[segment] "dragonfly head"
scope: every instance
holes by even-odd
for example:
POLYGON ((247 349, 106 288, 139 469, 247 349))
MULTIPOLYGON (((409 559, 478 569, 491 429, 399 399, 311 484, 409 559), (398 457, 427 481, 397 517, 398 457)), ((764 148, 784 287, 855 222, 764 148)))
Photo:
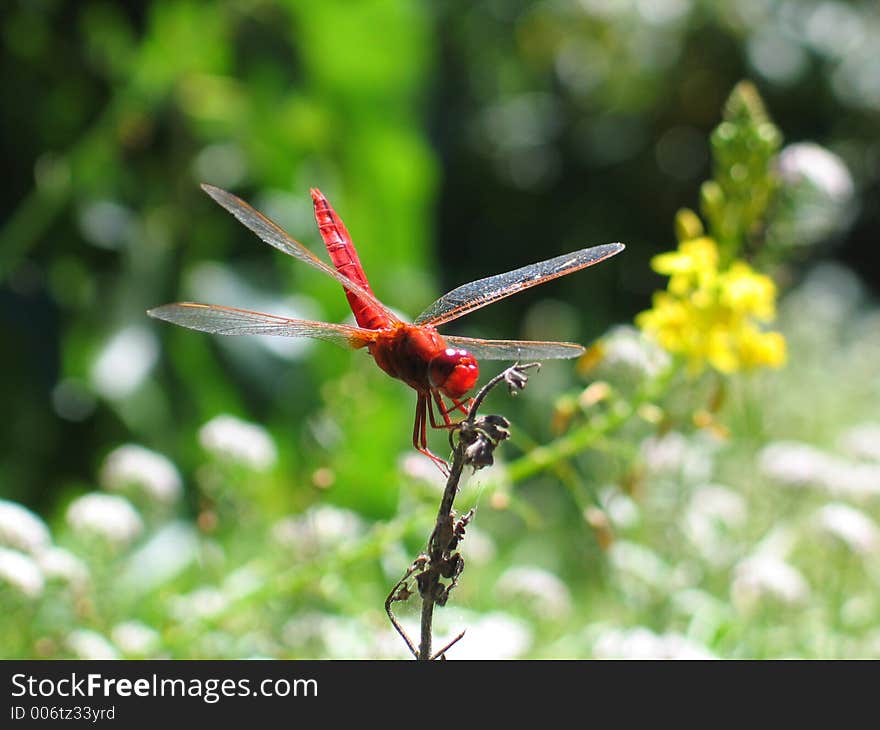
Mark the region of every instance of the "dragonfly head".
POLYGON ((453 398, 459 398, 473 388, 479 376, 479 370, 477 362, 473 355, 463 349, 445 348, 429 362, 428 371, 430 383, 448 397, 453 398))

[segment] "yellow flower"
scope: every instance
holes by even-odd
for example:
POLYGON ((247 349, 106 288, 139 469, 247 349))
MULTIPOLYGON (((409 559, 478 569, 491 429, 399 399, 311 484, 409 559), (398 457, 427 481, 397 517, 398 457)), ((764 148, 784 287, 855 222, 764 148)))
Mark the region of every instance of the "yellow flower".
POLYGON ((784 337, 779 332, 761 332, 754 328, 744 331, 738 340, 739 351, 738 356, 744 367, 750 369, 765 366, 777 368, 785 364, 786 354, 786 343, 784 337))
POLYGON ((677 251, 657 255, 651 260, 652 268, 659 273, 669 275, 681 273, 694 273, 715 271, 718 265, 718 251, 716 243, 710 238, 702 237, 682 242, 677 251))
POLYGON ((655 293, 652 308, 636 316, 636 324, 668 351, 685 357, 689 372, 696 375, 708 366, 724 374, 760 367, 779 367, 785 362, 785 339, 778 332, 763 332, 756 323, 772 321, 775 315, 776 288, 771 278, 756 272, 744 261, 735 261, 724 270, 720 270, 717 244, 711 238, 702 237, 682 242, 677 251, 658 255, 652 261, 652 268, 670 277, 667 290, 655 293))
POLYGON ((652 268, 658 273, 670 276, 669 291, 678 295, 682 295, 694 286, 716 271, 719 257, 717 245, 712 239, 704 237, 694 239, 682 242, 677 251, 656 255, 651 262, 652 268))
POLYGON ((735 261, 726 272, 720 276, 721 296, 722 302, 732 310, 749 314, 765 322, 771 321, 775 316, 775 308, 776 288, 774 282, 765 275, 755 273, 747 263, 740 261, 735 261))
POLYGON ((652 308, 636 316, 636 324, 644 331, 654 333, 661 346, 668 351, 675 352, 682 350, 687 336, 692 315, 686 302, 681 301, 664 292, 658 292, 654 295, 652 308))
POLYGON ((707 343, 706 359, 710 365, 720 372, 727 374, 735 372, 739 367, 739 362, 733 348, 734 342, 730 330, 722 325, 714 325, 710 330, 706 339, 707 343))

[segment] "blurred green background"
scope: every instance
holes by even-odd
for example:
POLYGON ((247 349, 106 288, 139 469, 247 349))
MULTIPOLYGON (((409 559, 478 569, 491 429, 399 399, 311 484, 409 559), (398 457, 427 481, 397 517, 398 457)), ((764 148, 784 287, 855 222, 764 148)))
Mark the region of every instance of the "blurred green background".
MULTIPOLYGON (((789 371, 744 382, 731 441, 700 484, 726 479, 759 519, 741 521, 740 559, 772 529, 765 515, 788 515, 790 494, 766 496, 736 465, 783 438, 833 450, 846 429, 879 421, 871 301, 880 276, 870 265, 880 230, 877 204, 880 173, 880 15, 876 3, 664 0, 541 2, 136 2, 20 0, 0 10, 3 176, 0 235, 0 335, 4 344, 0 390, 6 413, 0 457, 0 496, 43 517, 59 547, 86 562, 88 588, 53 585, 49 568, 37 602, 5 588, 4 656, 84 656, 90 639, 95 654, 193 656, 403 656, 394 636, 378 647, 369 632, 384 631, 383 596, 425 541, 437 495, 408 453, 414 396, 358 353, 274 338, 214 338, 147 319, 146 308, 187 298, 337 323, 349 315, 338 285, 261 243, 199 191, 200 181, 234 190, 322 256, 307 189, 319 186, 346 222, 377 296, 410 317, 456 284, 588 245, 624 240, 628 251, 606 264, 486 308, 447 329, 461 335, 589 341, 644 309, 663 282, 647 265, 652 254, 672 248, 674 211, 696 203, 700 183, 710 175, 708 139, 732 86, 752 77, 787 142, 814 141, 833 151, 848 167, 847 208, 796 241, 780 282, 802 297, 785 318, 791 349, 789 371), (84 494, 138 481, 165 486, 180 498, 131 497, 140 526, 118 540, 82 541, 71 505, 84 494), (180 559, 158 575, 145 568, 170 552, 180 559), (828 406, 803 413, 806 396, 828 406), (128 443, 148 452, 116 451, 128 443)), ((637 525, 611 564, 558 473, 491 488, 478 474, 469 500, 479 504, 473 563, 448 609, 451 631, 464 624, 489 637, 473 655, 578 656, 626 654, 628 634, 597 640, 599 627, 677 637, 716 655, 870 655, 880 643, 871 633, 877 566, 847 568, 831 601, 759 614, 767 633, 755 640, 730 603, 733 557, 710 579, 697 574, 675 596, 654 594, 688 571, 675 561, 691 552, 674 527, 695 484, 651 487, 651 468, 638 493, 623 497, 646 516, 637 525), (659 574, 618 580, 614 570, 628 560, 641 567, 660 560, 659 574), (503 614, 505 590, 525 593, 533 602, 503 614), (802 610, 803 632, 779 638, 791 610, 802 610), (817 623, 841 634, 816 647, 808 637, 817 623), (693 627, 697 607, 717 619, 703 634, 693 627)), ((492 407, 513 418, 516 437, 509 457, 552 439, 553 401, 588 384, 571 363, 548 364, 516 402, 495 394, 492 407)), ((635 434, 631 451, 575 463, 577 488, 609 512, 607 488, 624 483, 641 448, 635 434)))

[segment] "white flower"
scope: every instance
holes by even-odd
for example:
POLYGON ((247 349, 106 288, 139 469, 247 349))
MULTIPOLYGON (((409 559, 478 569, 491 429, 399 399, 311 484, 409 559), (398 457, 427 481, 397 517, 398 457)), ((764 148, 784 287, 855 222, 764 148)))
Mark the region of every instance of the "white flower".
POLYGON ((371 654, 371 645, 373 638, 366 626, 356 619, 342 616, 325 617, 320 624, 319 629, 321 642, 329 658, 343 659, 348 658, 368 658, 371 654))
POLYGON ((716 657, 704 646, 678 633, 667 633, 659 635, 644 627, 636 627, 629 629, 610 629, 600 634, 594 642, 592 654, 595 658, 610 659, 686 659, 695 660, 712 659, 716 657))
MULTIPOLYGON (((463 638, 450 649, 449 657, 457 660, 474 659, 513 659, 522 656, 532 644, 532 632, 528 624, 521 620, 502 612, 492 612, 487 614, 476 615, 473 620, 467 623, 467 630, 463 638)), ((436 638, 434 644, 436 649, 440 648, 452 638, 436 638)))
POLYGON ((496 555, 496 546, 491 536, 474 524, 470 524, 467 528, 466 538, 461 544, 460 548, 462 552, 469 564, 478 565, 484 565, 490 563, 496 555))
POLYGON ((135 233, 137 222, 132 210, 118 202, 113 200, 99 199, 84 204, 79 211, 78 221, 83 238, 98 247, 106 249, 116 249, 123 248, 133 237, 135 233))
POLYGON ((800 572, 790 564, 778 557, 768 554, 756 554, 738 563, 734 571, 734 579, 731 589, 734 601, 740 608, 747 609, 766 597, 774 599, 788 605, 797 605, 802 603, 808 598, 810 591, 809 586, 800 572))
POLYGON ((785 486, 806 486, 818 484, 824 479, 824 473, 832 466, 832 458, 820 450, 804 443, 783 441, 772 443, 763 448, 758 457, 759 469, 764 476, 785 486))
POLYGON ((833 496, 844 496, 859 499, 880 495, 880 465, 870 464, 852 464, 809 445, 797 442, 775 442, 765 447, 759 454, 759 469, 764 476, 784 486, 795 487, 810 487, 821 490, 833 496))
POLYGON ((712 484, 699 488, 693 495, 691 502, 691 509, 706 517, 713 518, 726 527, 731 528, 742 526, 747 518, 747 507, 745 499, 739 494, 731 489, 722 485, 712 484))
MULTIPOLYGON (((499 659, 512 659, 520 657, 529 650, 533 639, 532 630, 526 622, 500 611, 483 614, 468 610, 458 609, 454 611, 434 612, 434 631, 432 645, 435 652, 445 646, 465 629, 464 636, 449 649, 448 657, 455 660, 476 659, 488 660, 499 659)), ((373 636, 375 654, 383 657, 396 658, 411 657, 399 635, 391 629, 384 629, 373 636)), ((417 618, 399 617, 400 622, 411 639, 418 645, 420 630, 417 618)))
POLYGON ((195 157, 192 164, 195 180, 210 180, 212 184, 229 189, 236 189, 246 176, 248 169, 248 160, 243 148, 233 142, 225 142, 207 145, 201 149, 195 157))
POLYGON ((397 581, 412 563, 412 556, 403 542, 397 540, 386 544, 379 559, 386 578, 397 581))
POLYGON ((677 471, 683 462, 687 446, 687 439, 682 433, 671 431, 662 436, 649 437, 642 442, 641 449, 642 456, 649 470, 653 473, 664 473, 677 471))
POLYGON ((671 571, 668 565, 655 553, 646 547, 626 540, 618 540, 611 545, 608 552, 609 561, 614 569, 625 576, 633 577, 638 581, 653 588, 662 589, 669 587, 671 571))
POLYGON ((251 567, 245 566, 227 575, 223 583, 223 591, 231 600, 235 601, 243 599, 259 590, 265 583, 264 579, 251 567))
POLYGON ((48 528, 38 516, 18 503, 0 499, 0 545, 5 545, 35 555, 48 548, 51 543, 51 536, 48 528))
POLYGON ((117 649, 111 642, 98 632, 86 629, 77 629, 68 634, 66 641, 68 648, 80 659, 119 659, 119 653, 117 649))
POLYGON ((874 521, 862 511, 841 503, 831 503, 821 508, 816 515, 816 524, 822 531, 839 539, 855 552, 864 555, 875 553, 880 549, 880 530, 874 521))
POLYGON ((635 501, 616 486, 602 488, 599 493, 599 500, 612 523, 619 528, 628 528, 635 527, 640 521, 640 507, 635 501))
POLYGON ((800 532, 792 525, 784 521, 775 525, 754 547, 752 551, 754 555, 769 555, 783 560, 790 555, 799 540, 800 532))
POLYGON ((197 533, 191 525, 182 521, 166 524, 129 557, 122 575, 121 584, 126 590, 137 595, 149 592, 170 581, 197 560, 199 544, 197 533))
POLYGON ((311 507, 300 516, 281 518, 272 528, 272 535, 279 544, 299 555, 309 554, 333 548, 343 543, 357 538, 364 530, 363 521, 356 513, 330 505, 322 504, 311 507))
POLYGON ((89 583, 89 571, 85 563, 66 549, 54 547, 39 554, 36 558, 40 568, 47 579, 56 579, 65 582, 73 588, 79 590, 83 589, 89 583))
POLYGON ((571 613, 572 603, 569 589, 556 575, 540 568, 523 566, 510 568, 499 577, 496 587, 499 597, 506 602, 519 599, 527 601, 535 614, 551 620, 564 618, 571 613))
POLYGON ((114 642, 126 655, 145 656, 155 651, 159 644, 159 636, 158 632, 145 624, 134 620, 121 623, 114 626, 111 632, 111 636, 114 642))
POLYGON ((188 594, 176 597, 172 600, 171 612, 179 621, 189 621, 214 618, 228 608, 229 601, 222 591, 212 587, 201 587, 188 594))
POLYGON ((304 611, 299 613, 285 623, 281 630, 282 640, 289 646, 296 649, 300 649, 305 645, 320 639, 322 633, 321 628, 323 622, 337 618, 336 616, 315 611, 304 611))
POLYGON ((880 464, 865 463, 853 464, 836 461, 833 468, 825 472, 823 485, 828 493, 833 496, 845 497, 860 500, 877 497, 880 493, 880 464))
POLYGON ((684 480, 691 482, 707 480, 711 473, 713 464, 711 444, 698 438, 689 439, 679 432, 671 431, 663 435, 646 438, 641 445, 641 454, 650 475, 680 476, 684 480))
POLYGON ((44 587, 44 577, 37 563, 29 556, 15 550, 0 547, 0 583, 4 583, 28 598, 33 599, 37 598, 42 594, 44 587))
POLYGON ((203 425, 199 432, 199 439, 202 446, 215 457, 221 460, 242 464, 258 471, 263 471, 274 465, 277 459, 277 450, 274 442, 265 429, 258 425, 247 422, 230 415, 220 415, 203 425))
MULTIPOLYGON (((413 655, 405 645, 399 634, 389 625, 373 632, 374 652, 370 659, 412 659, 413 655)), ((416 623, 398 617, 407 633, 411 638, 416 637, 416 644, 419 628, 416 623)))
POLYGON ((840 441, 841 449, 854 458, 880 462, 880 423, 864 423, 850 429, 841 436, 840 441))
POLYGON ((122 491, 131 486, 139 487, 149 498, 162 503, 172 503, 180 496, 182 489, 181 477, 175 465, 163 455, 134 444, 126 444, 112 451, 106 458, 100 471, 100 481, 103 487, 111 491, 122 491))
POLYGON ((804 340, 818 345, 829 341, 835 328, 841 327, 853 318, 863 297, 863 286, 857 275, 850 268, 834 263, 826 262, 813 267, 800 285, 783 300, 782 305, 792 320, 791 326, 802 329, 800 333, 804 340))
POLYGON ((126 544, 135 539, 143 531, 143 524, 138 513, 126 499, 120 496, 94 492, 82 496, 73 501, 67 510, 66 519, 71 528, 78 533, 89 533, 100 536, 114 544, 126 544))
POLYGON ((600 376, 616 380, 622 377, 641 378, 655 377, 667 367, 670 361, 668 353, 643 335, 639 329, 629 325, 613 327, 601 340, 602 350, 602 359, 596 368, 600 376))
POLYGON ((780 172, 786 183, 791 184, 806 180, 835 200, 849 200, 855 190, 851 174, 841 158, 818 144, 805 142, 788 145, 780 154, 778 163, 780 172))
POLYGON ((446 479, 436 466, 430 460, 421 454, 415 453, 409 449, 399 457, 398 462, 399 467, 402 473, 413 479, 427 483, 438 490, 438 492, 442 492, 446 483, 446 479))
POLYGON ((130 326, 115 334, 107 343, 92 365, 90 376, 93 387, 99 393, 110 399, 122 399, 132 394, 139 388, 158 358, 159 348, 156 338, 150 330, 140 326, 130 326))
POLYGON ((730 557, 733 547, 729 539, 729 533, 745 524, 747 513, 746 501, 742 496, 726 487, 718 485, 708 485, 698 489, 693 495, 684 520, 685 531, 688 537, 700 550, 705 559, 712 565, 721 565, 730 557))
POLYGON ((347 659, 374 658, 379 653, 384 656, 401 657, 406 650, 399 636, 395 633, 399 645, 395 644, 386 633, 379 633, 359 620, 348 617, 311 611, 301 613, 287 622, 282 629, 282 640, 289 646, 301 652, 311 650, 326 658, 347 659))
POLYGON ((778 167, 782 183, 780 206, 773 222, 778 236, 793 246, 808 246, 845 230, 852 221, 853 215, 854 181, 842 159, 825 148, 812 143, 797 143, 788 146, 779 154, 778 167))

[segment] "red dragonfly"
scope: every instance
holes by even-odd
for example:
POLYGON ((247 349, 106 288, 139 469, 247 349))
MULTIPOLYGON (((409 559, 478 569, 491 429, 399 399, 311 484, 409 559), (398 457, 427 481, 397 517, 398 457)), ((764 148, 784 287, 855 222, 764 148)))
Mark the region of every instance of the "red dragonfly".
POLYGON ((625 249, 619 242, 579 250, 507 272, 465 284, 440 297, 411 323, 404 322, 374 296, 348 231, 321 191, 311 189, 316 222, 335 269, 331 267, 269 219, 236 196, 212 185, 202 184, 203 190, 264 242, 330 276, 342 285, 358 326, 301 320, 223 306, 185 302, 165 305, 147 311, 150 316, 201 332, 225 335, 270 335, 316 338, 354 349, 366 348, 383 371, 413 388, 417 394, 412 444, 445 470, 448 465, 427 448, 427 422, 434 428, 448 428, 454 425, 449 413, 459 410, 467 415, 469 403, 462 399, 474 387, 479 375, 477 359, 514 361, 571 358, 581 355, 585 348, 575 343, 481 339, 439 334, 437 327, 508 296, 603 261, 625 249), (443 422, 439 422, 434 411, 435 403, 443 422), (452 402, 448 408, 443 401, 443 395, 452 402))

